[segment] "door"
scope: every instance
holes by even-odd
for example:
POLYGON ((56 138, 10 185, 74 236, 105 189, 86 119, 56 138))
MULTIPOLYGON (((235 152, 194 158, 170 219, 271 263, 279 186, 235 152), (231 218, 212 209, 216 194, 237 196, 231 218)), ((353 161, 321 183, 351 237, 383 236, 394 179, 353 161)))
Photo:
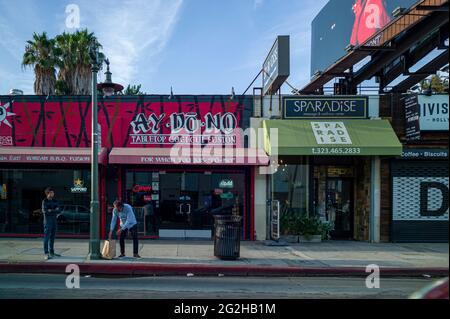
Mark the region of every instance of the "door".
POLYGON ((353 204, 353 180, 350 178, 327 178, 326 189, 326 220, 332 223, 333 229, 330 233, 332 239, 353 239, 353 221, 354 217, 353 204))

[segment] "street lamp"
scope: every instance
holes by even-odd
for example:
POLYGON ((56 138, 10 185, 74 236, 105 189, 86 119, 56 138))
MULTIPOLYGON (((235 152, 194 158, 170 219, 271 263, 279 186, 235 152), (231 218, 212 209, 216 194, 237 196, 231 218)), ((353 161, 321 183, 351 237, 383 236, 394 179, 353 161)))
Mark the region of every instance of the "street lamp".
POLYGON ((107 67, 105 83, 99 84, 97 86, 97 73, 101 68, 104 60, 104 55, 99 52, 100 45, 96 40, 89 46, 89 53, 91 65, 92 77, 92 126, 91 149, 91 192, 90 215, 90 238, 88 259, 95 260, 100 259, 100 240, 99 227, 100 223, 98 185, 98 151, 99 147, 98 143, 99 139, 98 134, 98 118, 97 95, 97 89, 102 90, 105 95, 108 96, 112 95, 118 89, 122 90, 123 86, 111 82, 111 73, 109 70, 109 61, 106 60, 107 67))

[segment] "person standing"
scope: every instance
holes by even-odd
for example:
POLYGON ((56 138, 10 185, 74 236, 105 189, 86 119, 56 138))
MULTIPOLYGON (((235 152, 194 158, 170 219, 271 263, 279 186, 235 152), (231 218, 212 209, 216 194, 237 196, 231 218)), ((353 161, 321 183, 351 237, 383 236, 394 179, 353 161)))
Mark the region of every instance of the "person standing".
POLYGON ((50 259, 54 257, 60 257, 60 255, 55 253, 54 248, 54 242, 57 229, 57 214, 60 213, 60 205, 58 201, 54 199, 55 194, 54 189, 48 186, 45 191, 46 198, 42 202, 42 209, 44 220, 44 255, 46 260, 50 259))
POLYGON ((133 240, 133 256, 136 258, 141 258, 138 253, 138 242, 137 225, 137 221, 132 208, 129 204, 123 203, 119 200, 116 200, 113 204, 114 208, 112 214, 113 214, 110 226, 109 239, 112 240, 112 233, 116 225, 117 219, 118 217, 120 221, 120 227, 116 233, 118 237, 120 242, 120 246, 121 254, 118 258, 125 257, 125 238, 129 232, 132 236, 133 240))

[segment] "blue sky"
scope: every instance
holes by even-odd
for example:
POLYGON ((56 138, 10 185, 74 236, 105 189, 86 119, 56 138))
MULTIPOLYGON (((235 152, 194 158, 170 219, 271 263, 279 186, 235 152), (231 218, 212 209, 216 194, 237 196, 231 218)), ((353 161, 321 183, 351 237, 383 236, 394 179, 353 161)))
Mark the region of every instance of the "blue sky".
MULTIPOLYGON (((103 46, 104 53, 110 58, 113 81, 123 84, 142 84, 142 89, 149 94, 168 94, 172 85, 175 94, 229 94, 233 85, 237 94, 243 93, 260 69, 263 61, 277 35, 290 35, 291 55, 291 75, 288 82, 297 87, 301 87, 309 81, 311 21, 328 0, 135 0, 121 1, 95 0, 73 0, 69 1, 51 0, 0 0, 0 94, 7 94, 11 88, 20 88, 27 94, 32 94, 34 77, 31 69, 22 70, 21 62, 26 40, 30 39, 33 32, 47 31, 52 37, 63 31, 75 31, 66 27, 66 6, 76 4, 80 10, 80 27, 95 32, 103 46)), ((105 77, 101 73, 100 82, 105 77)))

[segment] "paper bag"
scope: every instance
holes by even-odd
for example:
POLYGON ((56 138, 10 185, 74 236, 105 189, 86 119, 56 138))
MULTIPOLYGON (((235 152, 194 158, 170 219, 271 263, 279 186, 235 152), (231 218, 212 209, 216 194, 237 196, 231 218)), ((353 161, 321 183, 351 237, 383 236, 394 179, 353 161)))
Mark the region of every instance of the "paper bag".
POLYGON ((116 241, 114 240, 106 240, 104 243, 104 245, 102 251, 102 257, 105 259, 112 259, 115 257, 116 253, 116 241))

